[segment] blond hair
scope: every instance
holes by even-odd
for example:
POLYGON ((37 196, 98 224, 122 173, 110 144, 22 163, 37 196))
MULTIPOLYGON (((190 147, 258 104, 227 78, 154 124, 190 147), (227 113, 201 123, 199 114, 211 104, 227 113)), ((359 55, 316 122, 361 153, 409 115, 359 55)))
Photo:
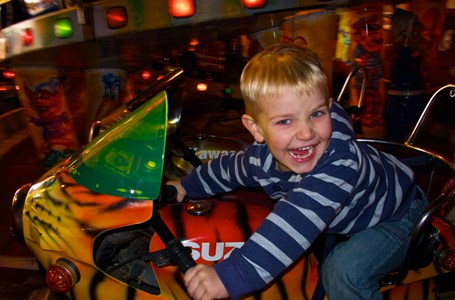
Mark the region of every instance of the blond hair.
POLYGON ((314 52, 307 48, 298 46, 294 44, 285 44, 284 43, 270 46, 257 54, 248 62, 243 71, 240 80, 240 87, 245 102, 246 112, 249 114, 255 114, 255 102, 259 97, 273 95, 279 95, 290 92, 300 95, 305 93, 310 94, 319 88, 328 99, 328 87, 327 78, 320 60, 314 52))

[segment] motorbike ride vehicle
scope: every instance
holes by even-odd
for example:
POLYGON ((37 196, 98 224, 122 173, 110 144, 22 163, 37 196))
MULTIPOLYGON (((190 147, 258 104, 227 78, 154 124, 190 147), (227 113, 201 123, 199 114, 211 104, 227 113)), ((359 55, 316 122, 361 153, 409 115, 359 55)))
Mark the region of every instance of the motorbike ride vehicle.
MULTIPOLYGON (((24 242, 35 256, 45 274, 48 287, 54 293, 77 299, 189 299, 180 274, 198 263, 213 264, 227 257, 235 247, 239 247, 255 230, 269 212, 273 204, 260 190, 240 190, 220 197, 176 203, 174 191, 163 184, 166 179, 180 176, 199 163, 198 152, 216 147, 220 153, 239 150, 243 147, 243 142, 230 138, 198 136, 190 147, 178 137, 181 105, 177 91, 183 79, 182 69, 176 69, 108 117, 93 126, 93 139, 77 153, 45 172, 37 182, 27 184, 19 188, 13 199, 11 228, 15 237, 24 242)), ((385 148, 409 163, 415 170, 421 185, 430 197, 430 204, 413 233, 408 258, 400 269, 383 279, 383 289, 390 299, 418 299, 410 292, 402 292, 407 286, 455 270, 455 235, 453 209, 455 197, 455 166, 453 161, 435 152, 414 146, 414 140, 438 95, 449 89, 454 92, 455 86, 451 85, 436 93, 406 143, 399 143, 364 139, 363 141, 385 148)), ((317 282, 317 259, 311 254, 301 258, 271 284, 250 297, 265 299, 310 299, 317 282)), ((419 294, 428 294, 428 285, 420 285, 419 294)))

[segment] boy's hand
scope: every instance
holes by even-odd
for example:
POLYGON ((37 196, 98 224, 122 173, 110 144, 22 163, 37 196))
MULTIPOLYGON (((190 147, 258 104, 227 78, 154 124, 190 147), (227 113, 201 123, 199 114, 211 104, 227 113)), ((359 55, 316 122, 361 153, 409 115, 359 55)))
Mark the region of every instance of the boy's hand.
POLYGON ((192 268, 187 271, 184 275, 184 281, 187 288, 188 293, 193 299, 198 300, 204 300, 221 299, 228 298, 229 295, 223 284, 219 278, 214 268, 203 264, 199 264, 192 268))
POLYGON ((187 194, 186 190, 183 187, 178 180, 170 180, 165 183, 166 185, 170 185, 174 186, 177 190, 177 196, 176 198, 177 202, 182 202, 187 194))

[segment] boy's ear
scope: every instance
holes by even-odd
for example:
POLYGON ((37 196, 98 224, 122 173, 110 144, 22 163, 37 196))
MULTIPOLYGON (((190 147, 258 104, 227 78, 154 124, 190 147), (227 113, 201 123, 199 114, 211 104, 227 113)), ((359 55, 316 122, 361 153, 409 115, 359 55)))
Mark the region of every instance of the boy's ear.
POLYGON ((254 138, 256 142, 260 143, 264 142, 264 138, 262 134, 261 130, 254 120, 254 118, 247 114, 243 114, 241 119, 244 126, 252 135, 254 138))

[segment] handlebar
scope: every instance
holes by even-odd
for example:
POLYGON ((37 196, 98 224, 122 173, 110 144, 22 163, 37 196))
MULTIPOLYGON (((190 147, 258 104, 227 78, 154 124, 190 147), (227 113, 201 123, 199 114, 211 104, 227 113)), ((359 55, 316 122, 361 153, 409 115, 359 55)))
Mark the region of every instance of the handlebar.
POLYGON ((185 198, 180 202, 178 202, 177 199, 178 192, 175 186, 171 185, 163 185, 161 188, 161 194, 160 203, 167 205, 171 205, 179 203, 186 203, 190 200, 189 199, 186 195, 185 198))
POLYGON ((449 97, 455 98, 455 84, 448 84, 438 89, 438 90, 432 95, 425 108, 409 136, 404 144, 410 145, 414 144, 420 132, 423 125, 427 119, 437 99, 439 99, 444 91, 449 90, 449 97))
POLYGON ((347 89, 349 83, 354 75, 357 73, 362 75, 362 81, 360 93, 358 101, 357 106, 359 109, 363 107, 363 102, 365 95, 366 86, 367 72, 366 68, 363 66, 358 66, 351 70, 351 71, 348 75, 340 92, 336 101, 336 102, 341 103, 341 100, 345 93, 347 89))
POLYGON ((161 188, 161 195, 160 202, 166 204, 173 204, 177 202, 177 194, 178 194, 177 190, 174 186, 170 185, 163 185, 161 188))
POLYGON ((166 246, 166 249, 172 262, 176 264, 180 269, 184 273, 189 269, 195 266, 196 264, 188 248, 183 245, 180 240, 178 240, 163 221, 158 213, 154 213, 151 220, 153 228, 155 229, 155 231, 166 246))
MULTIPOLYGON (((187 270, 196 265, 196 263, 191 255, 191 251, 189 251, 189 248, 184 246, 179 239, 177 239, 164 222, 161 217, 159 213, 156 208, 151 220, 151 224, 154 230, 159 237, 165 245, 168 256, 171 262, 179 267, 184 274, 187 270)), ((176 188, 171 185, 163 185, 161 189, 161 193, 160 202, 168 205, 176 203, 178 193, 176 188)))

